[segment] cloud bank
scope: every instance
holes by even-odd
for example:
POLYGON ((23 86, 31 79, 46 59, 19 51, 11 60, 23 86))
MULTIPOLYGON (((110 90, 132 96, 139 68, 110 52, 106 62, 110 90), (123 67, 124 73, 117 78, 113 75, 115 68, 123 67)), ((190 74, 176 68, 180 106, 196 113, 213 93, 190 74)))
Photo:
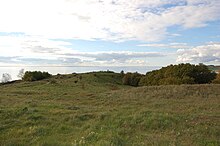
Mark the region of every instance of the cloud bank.
POLYGON ((146 65, 153 58, 162 64, 163 58, 167 57, 167 60, 175 62, 174 56, 177 56, 177 62, 199 62, 220 63, 219 58, 219 44, 215 43, 192 47, 188 44, 184 43, 156 43, 170 36, 177 37, 181 35, 168 31, 174 27, 184 30, 206 26, 215 21, 220 20, 220 0, 126 0, 18 0, 0 0, 0 64, 25 64, 29 65, 33 64, 52 65, 126 65, 146 65), (110 48, 106 51, 98 52, 94 50, 90 52, 80 52, 78 48, 73 48, 69 40, 96 40, 118 42, 129 41, 134 40, 142 44, 137 46, 152 48, 151 51, 120 51, 120 47, 117 52, 110 48), (173 57, 167 53, 161 53, 153 50, 156 48, 169 48, 178 49, 177 54, 174 49, 173 57))
POLYGON ((218 43, 212 43, 210 44, 204 45, 195 47, 191 49, 180 49, 177 51, 178 55, 177 62, 195 62, 200 63, 198 62, 205 63, 220 63, 220 44, 218 43))
POLYGON ((153 44, 141 44, 137 46, 144 47, 149 47, 164 48, 171 48, 175 49, 186 48, 190 48, 190 46, 186 43, 176 43, 162 44, 157 43, 153 44))
POLYGON ((5 40, 0 42, 0 53, 1 51, 0 60, 0 64, 9 65, 65 65, 80 66, 98 65, 96 66, 107 65, 111 66, 120 65, 126 65, 130 66, 135 65, 133 66, 148 65, 148 58, 156 58, 165 57, 166 54, 158 52, 144 52, 120 51, 84 52, 77 51, 73 49, 70 43, 64 41, 50 40, 37 37, 23 36, 0 36, 0 40, 5 40), (9 49, 4 49, 7 47, 9 49))
POLYGON ((220 0, 138 0, 63 0, 0 0, 0 32, 21 32, 27 35, 41 36, 50 39, 76 39, 91 40, 98 39, 102 40, 119 41, 137 40, 142 41, 158 41, 166 37, 169 33, 167 29, 173 26, 179 26, 186 29, 206 26, 207 22, 217 20, 220 18, 219 8, 220 4, 220 0))

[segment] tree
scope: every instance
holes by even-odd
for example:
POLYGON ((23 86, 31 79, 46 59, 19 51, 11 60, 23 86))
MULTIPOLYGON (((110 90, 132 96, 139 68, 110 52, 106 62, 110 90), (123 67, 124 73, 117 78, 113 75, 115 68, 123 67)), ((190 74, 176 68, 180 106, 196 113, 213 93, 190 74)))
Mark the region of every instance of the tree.
POLYGON ((5 72, 2 76, 2 80, 1 78, 2 83, 6 83, 10 81, 12 79, 10 74, 6 73, 5 72))
POLYGON ((208 68, 209 67, 205 65, 200 63, 199 65, 195 66, 194 65, 192 71, 189 76, 193 78, 194 78, 195 83, 200 84, 211 83, 213 79, 214 80, 215 79, 217 74, 214 72, 209 70, 208 68))
POLYGON ((18 74, 17 77, 22 79, 25 73, 24 74, 24 69, 20 69, 18 74))
POLYGON ((203 84, 210 83, 215 79, 216 75, 216 73, 209 70, 207 66, 203 64, 195 65, 187 63, 188 64, 171 65, 164 67, 159 70, 157 70, 146 73, 145 77, 142 77, 139 83, 140 86, 160 85, 168 85, 173 84, 171 85, 186 84, 203 84))
POLYGON ((26 71, 22 79, 22 80, 27 81, 36 81, 48 78, 52 76, 52 75, 47 72, 35 71, 26 71))
POLYGON ((124 76, 124 72, 123 70, 119 73, 123 76, 124 76))

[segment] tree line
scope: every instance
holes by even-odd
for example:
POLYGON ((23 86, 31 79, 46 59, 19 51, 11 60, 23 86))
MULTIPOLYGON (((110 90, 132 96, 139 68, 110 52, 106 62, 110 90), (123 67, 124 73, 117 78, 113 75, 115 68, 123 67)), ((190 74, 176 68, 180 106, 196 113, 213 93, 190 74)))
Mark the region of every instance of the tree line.
MULTIPOLYGON (((161 69, 148 72, 144 75, 137 72, 133 73, 126 73, 125 75, 124 71, 121 71, 122 81, 123 84, 137 87, 138 86, 143 86, 164 85, 170 85, 191 84, 207 84, 211 83, 220 84, 220 70, 218 74, 213 71, 210 70, 207 65, 201 64, 197 65, 186 63, 187 64, 170 65, 166 67, 162 67, 161 69)), ((18 74, 18 77, 22 79, 24 81, 35 81, 45 79, 51 77, 52 75, 47 72, 35 71, 28 71, 24 72, 24 69, 21 69, 18 74)), ((6 83, 11 81, 11 77, 9 73, 4 73, 2 76, 2 83, 6 83)))
POLYGON ((146 75, 142 75, 136 72, 137 73, 128 73, 123 75, 122 82, 124 85, 139 86, 143 86, 164 85, 170 85, 191 84, 201 84, 216 83, 220 83, 220 74, 217 75, 214 71, 209 70, 208 66, 207 66, 203 64, 195 65, 187 63, 186 64, 170 65, 166 67, 162 67, 161 69, 152 71, 146 73, 146 75))

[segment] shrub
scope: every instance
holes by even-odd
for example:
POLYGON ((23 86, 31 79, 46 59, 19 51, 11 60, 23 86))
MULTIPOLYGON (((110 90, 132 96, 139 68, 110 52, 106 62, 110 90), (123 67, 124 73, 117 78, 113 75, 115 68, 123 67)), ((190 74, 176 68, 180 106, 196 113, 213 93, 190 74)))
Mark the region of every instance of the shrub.
POLYGON ((78 80, 82 80, 82 76, 77 77, 80 79, 78 80))
POLYGON ((219 70, 217 75, 215 79, 214 79, 212 83, 216 84, 220 84, 220 70, 219 70))
POLYGON ((48 83, 51 84, 57 84, 57 81, 55 79, 51 79, 51 81, 50 79, 48 83))
POLYGON ((23 77, 22 76, 22 80, 27 81, 36 81, 48 78, 52 76, 52 75, 47 72, 35 71, 26 71, 23 77))
POLYGON ((146 73, 146 76, 141 78, 140 82, 139 83, 140 86, 159 85, 168 85, 173 84, 171 85, 188 84, 203 84, 210 83, 215 79, 216 75, 216 73, 209 70, 207 66, 203 64, 195 65, 194 65, 187 63, 188 64, 171 65, 164 67, 159 70, 157 70, 146 73))
POLYGON ((140 80, 142 75, 136 72, 137 73, 126 73, 122 79, 122 83, 125 85, 136 86, 134 87, 138 86, 140 80))

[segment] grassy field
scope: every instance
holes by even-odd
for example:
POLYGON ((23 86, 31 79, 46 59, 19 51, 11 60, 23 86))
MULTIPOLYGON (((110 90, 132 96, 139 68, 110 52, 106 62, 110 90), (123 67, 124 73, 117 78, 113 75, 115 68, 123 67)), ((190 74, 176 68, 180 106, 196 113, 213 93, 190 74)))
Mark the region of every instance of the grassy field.
POLYGON ((122 85, 121 80, 121 75, 113 73, 88 73, 86 74, 59 75, 46 80, 31 82, 24 82, 18 81, 14 83, 0 86, 0 145, 33 145, 50 146, 66 145, 89 146, 99 145, 104 146, 123 146, 168 145, 180 146, 199 145, 217 146, 220 145, 220 85, 192 85, 139 87, 137 88, 122 85))

